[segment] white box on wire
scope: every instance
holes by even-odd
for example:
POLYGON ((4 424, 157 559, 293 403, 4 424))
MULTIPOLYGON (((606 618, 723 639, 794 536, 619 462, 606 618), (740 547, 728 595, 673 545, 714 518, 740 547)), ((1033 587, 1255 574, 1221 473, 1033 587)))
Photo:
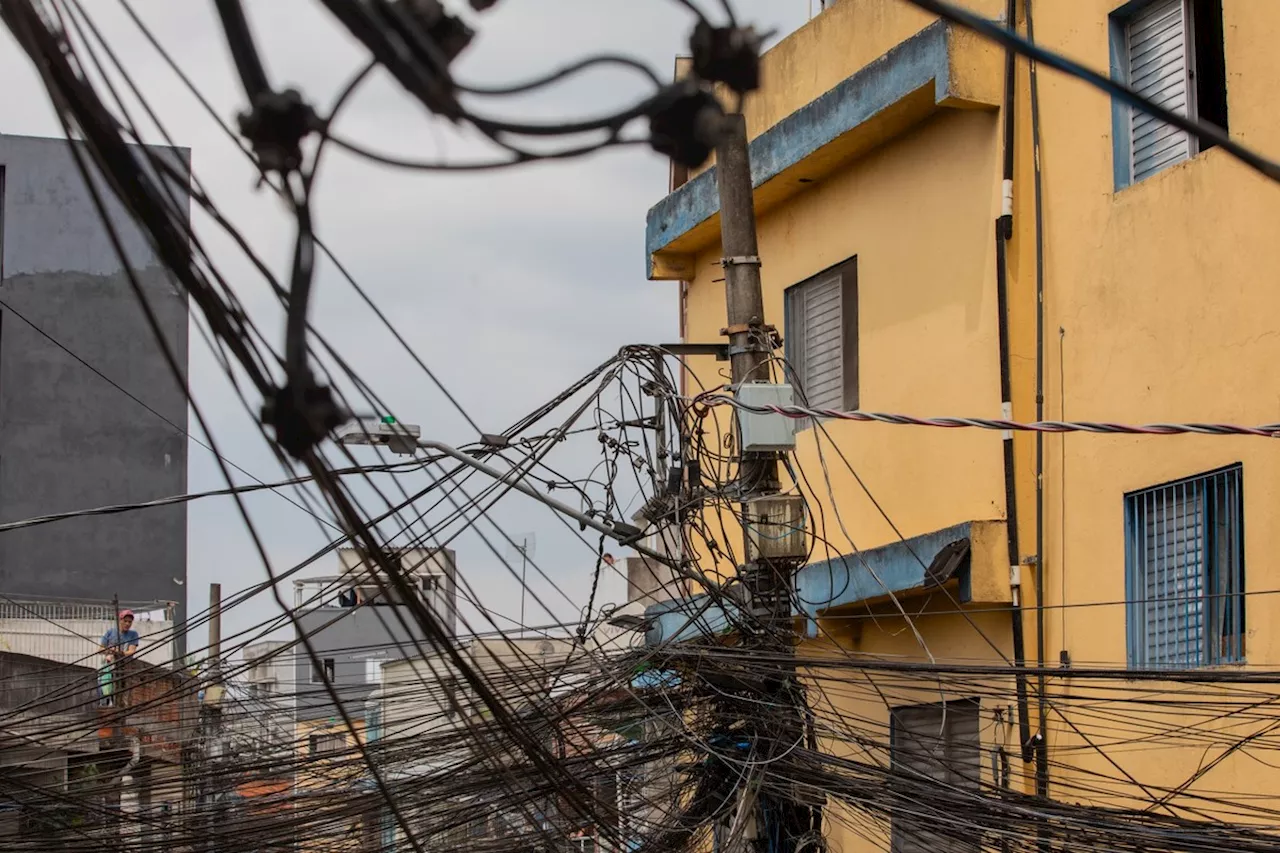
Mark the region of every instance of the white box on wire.
MULTIPOLYGON (((775 413, 758 413, 737 409, 741 452, 786 452, 794 449, 796 445, 794 419, 775 413)), ((775 406, 788 407, 794 405, 794 393, 791 384, 755 383, 744 383, 738 386, 735 397, 740 403, 754 407, 775 406)))

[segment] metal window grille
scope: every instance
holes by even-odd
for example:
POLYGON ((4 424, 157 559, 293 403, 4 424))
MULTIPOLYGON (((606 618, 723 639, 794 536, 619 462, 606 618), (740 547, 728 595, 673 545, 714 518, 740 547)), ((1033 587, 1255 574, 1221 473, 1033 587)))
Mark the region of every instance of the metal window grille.
MULTIPOLYGON (((1162 106, 1181 115, 1193 115, 1195 111, 1192 77, 1194 61, 1191 49, 1189 0, 1156 0, 1138 11, 1125 27, 1128 83, 1135 91, 1162 106)), ((1130 108, 1129 130, 1132 181, 1136 182, 1195 155, 1195 142, 1189 134, 1136 109, 1130 108)))
MULTIPOLYGON (((7 597, 0 601, 0 619, 29 619, 59 621, 70 621, 77 620, 114 622, 117 614, 110 603, 89 603, 17 599, 7 597)), ((120 609, 129 608, 139 612, 163 610, 166 620, 172 620, 172 605, 164 602, 154 602, 135 604, 121 602, 120 609)))
POLYGON ((1129 666, 1137 668, 1188 668, 1244 661, 1245 618, 1242 468, 1237 466, 1126 495, 1126 537, 1127 637, 1129 666))
POLYGON ((931 807, 927 789, 922 793, 920 785, 937 785, 939 790, 980 791, 981 775, 980 705, 976 699, 965 699, 943 703, 893 708, 890 717, 890 732, 893 810, 891 820, 891 853, 975 853, 983 849, 982 840, 969 834, 959 816, 951 816, 931 807))

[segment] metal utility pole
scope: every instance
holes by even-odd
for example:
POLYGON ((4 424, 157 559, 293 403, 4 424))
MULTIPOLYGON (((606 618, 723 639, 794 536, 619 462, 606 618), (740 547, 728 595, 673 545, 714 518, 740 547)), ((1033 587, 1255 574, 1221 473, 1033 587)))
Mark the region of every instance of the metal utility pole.
MULTIPOLYGON (((770 330, 764 325, 764 309, 750 163, 744 118, 741 114, 727 116, 722 142, 717 148, 717 176, 720 210, 727 313, 727 326, 722 333, 728 336, 732 383, 736 386, 744 382, 766 382, 770 379, 769 364, 773 349, 770 330)), ((777 462, 774 454, 754 454, 740 458, 740 478, 745 494, 777 491, 777 462)))
POLYGON ((221 664, 221 589, 220 583, 210 583, 210 589, 209 650, 208 654, 211 661, 210 684, 220 684, 221 664))
MULTIPOLYGON (((782 756, 805 737, 808 714, 804 694, 796 678, 791 631, 791 578, 802 559, 767 544, 802 530, 802 515, 793 501, 779 496, 778 453, 738 451, 739 483, 745 543, 742 577, 747 594, 747 603, 758 633, 743 639, 782 661, 776 673, 759 686, 777 716, 758 728, 756 738, 766 761, 782 756), (758 535, 766 530, 781 531, 783 536, 758 535)), ((732 381, 736 390, 749 383, 768 383, 775 342, 774 329, 764 323, 764 308, 748 141, 743 115, 728 115, 721 143, 717 146, 717 170, 728 324, 722 333, 728 337, 732 381)), ((795 853, 803 840, 811 839, 821 828, 821 805, 806 805, 789 796, 762 792, 757 779, 749 778, 743 786, 739 811, 731 835, 758 837, 767 833, 781 842, 774 853, 795 853), (744 826, 754 824, 754 832, 744 826)))

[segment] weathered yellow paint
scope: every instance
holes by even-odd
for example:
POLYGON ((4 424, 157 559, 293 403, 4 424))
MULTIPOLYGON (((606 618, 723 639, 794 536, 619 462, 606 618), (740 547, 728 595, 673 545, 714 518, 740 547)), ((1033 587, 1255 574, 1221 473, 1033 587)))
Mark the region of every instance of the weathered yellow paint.
MULTIPOLYGON (((766 316, 780 325, 784 289, 848 258, 858 256, 862 408, 879 411, 920 411, 925 400, 931 413, 960 412, 998 417, 1000 405, 996 357, 996 322, 991 249, 997 179, 997 121, 993 115, 968 111, 944 114, 887 148, 878 150, 759 222, 766 316)), ((973 431, 943 431, 833 422, 824 428, 882 504, 901 532, 910 537, 967 520, 1003 519, 1004 507, 999 434, 973 431)), ((851 550, 837 522, 835 508, 859 549, 895 542, 898 536, 879 515, 838 456, 825 447, 836 504, 823 500, 831 546, 818 546, 823 559, 851 550)), ((696 275, 689 284, 689 339, 693 341, 716 341, 726 317, 718 245, 699 255, 696 275)), ((797 458, 819 492, 825 492, 813 429, 800 435, 797 458)), ((710 359, 694 359, 706 384, 715 383, 717 364, 710 359)), ((730 425, 722 413, 718 435, 730 425)))
POLYGON ((653 254, 650 278, 657 280, 685 280, 692 277, 695 273, 695 256, 691 254, 665 251, 653 254))
MULTIPOLYGON (((1210 420, 1249 424, 1276 421, 1275 365, 1280 357, 1279 294, 1274 285, 1280 250, 1274 235, 1280 216, 1280 189, 1216 148, 1116 193, 1112 183, 1110 103, 1074 81, 1046 72, 1040 75, 1045 206, 1046 417, 1137 422, 1210 420)), ((1186 437, 1155 439, 1071 435, 1045 438, 1045 563, 1047 640, 1052 661, 1065 648, 1078 665, 1124 666, 1126 656, 1124 608, 1102 604, 1125 598, 1122 494, 1233 463, 1243 462, 1247 634, 1245 644, 1249 666, 1273 667, 1280 656, 1274 596, 1252 594, 1280 587, 1272 558, 1280 544, 1275 514, 1280 504, 1280 456, 1274 443, 1263 439, 1186 437)), ((1271 157, 1280 156, 1280 116, 1274 108, 1274 83, 1280 76, 1280 57, 1273 47, 1280 35, 1280 4, 1223 0, 1230 133, 1271 157)), ((1159 740, 1143 749, 1112 747, 1106 760, 1052 714, 1051 758, 1112 776, 1130 775, 1143 786, 1174 786, 1193 776, 1206 750, 1159 740)), ((1105 19, 1114 3, 1090 0, 1065 6, 1037 3, 1036 34, 1044 44, 1102 69, 1108 64, 1105 19)), ((1280 775, 1238 755, 1220 763, 1189 790, 1224 797, 1280 791, 1280 775)), ((1021 227, 1015 288, 1034 286, 1032 231, 1021 227)), ((1185 720, 1220 730, 1223 745, 1249 732, 1249 726, 1201 712, 1185 720)), ((1031 223, 1030 159, 1020 158, 1020 218, 1031 223)), ((1106 744, 1096 721, 1084 734, 1106 744)), ((1128 793, 1150 802, 1138 786, 1128 793)))
MULTIPOLYGON (((1280 364, 1280 290, 1273 284, 1280 265, 1280 189, 1216 148, 1117 193, 1113 186, 1111 101, 1079 81, 1040 69, 1045 302, 1044 417, 1051 419, 1265 423, 1280 421, 1275 365, 1280 364)), ((784 289, 851 257, 858 257, 861 409, 922 415, 1000 416, 994 224, 1000 212, 1000 116, 993 112, 942 109, 843 158, 805 192, 771 200, 762 189, 759 227, 766 320, 782 327, 784 289)), ((805 645, 812 653, 1005 663, 1012 655, 1009 614, 990 604, 1010 600, 1000 433, 833 422, 820 459, 813 429, 801 434, 796 458, 820 504, 824 524, 814 560, 973 521, 975 606, 958 609, 947 590, 931 592, 911 631, 891 602, 851 608, 818 619, 820 638, 805 645), (888 524, 850 471, 856 471, 894 524, 888 524)), ((1066 649, 1076 666, 1125 666, 1124 497, 1127 492, 1241 461, 1244 467, 1246 585, 1252 594, 1280 588, 1270 555, 1280 552, 1280 448, 1257 438, 1045 436, 1044 517, 1035 518, 1035 438, 1015 436, 1020 553, 1040 560, 1022 569, 1027 649, 1035 664, 1035 572, 1044 573, 1046 656, 1051 667, 1066 649), (1038 522, 1043 525, 1044 552, 1036 556, 1038 522)), ((899 0, 843 0, 767 54, 763 90, 746 101, 748 130, 753 138, 930 23, 930 19, 899 0)), ((1192 775, 1205 753, 1157 736, 1133 750, 1118 744, 1146 724, 1130 708, 1113 731, 1099 714, 1075 714, 1063 691, 1088 687, 1051 679, 1048 712, 1052 794, 1082 800, 1077 784, 1096 788, 1096 773, 1124 780, 1094 802, 1120 807, 1148 800, 1142 786, 1176 786, 1192 775)), ((1280 159, 1280 113, 1273 105, 1280 64, 1280 3, 1224 0, 1230 131, 1239 140, 1280 159)), ((1015 221, 1009 268, 1013 414, 1020 421, 1036 417, 1036 254, 1028 67, 1018 64, 1015 221)), ((1035 7, 1037 41, 1105 72, 1109 65, 1108 16, 1120 0, 1041 1, 1035 7)), ((697 256, 688 280, 687 341, 717 341, 726 313, 717 231, 708 225, 681 246, 697 256)), ((1238 756, 1224 761, 1189 790, 1231 793, 1280 791, 1280 774, 1238 756)), ((1250 666, 1275 666, 1280 659, 1276 596, 1248 597, 1246 652, 1250 666)), ((1030 769, 1018 758, 1016 720, 984 703, 984 750, 998 742, 1010 750, 1017 786, 1032 791, 1030 769)), ((828 712, 888 723, 882 696, 828 696, 828 712)), ((853 836, 839 819, 830 822, 835 850, 879 849, 884 842, 853 836)), ((705 357, 687 359, 704 387, 727 382, 727 366, 705 357)), ((1237 721, 1217 721, 1224 742, 1248 732, 1237 721)), ((988 62, 989 51, 953 52, 954 62, 988 62)), ((708 438, 731 431, 727 413, 717 411, 708 438)), ((1004 3, 968 1, 967 6, 997 18, 1004 3)), ((958 69, 960 79, 985 80, 977 65, 958 69)))
MULTIPOLYGON (((992 45, 962 30, 949 27, 946 33, 947 61, 938 74, 946 79, 919 80, 913 89, 899 93, 897 99, 843 134, 809 152, 761 184, 754 195, 757 214, 763 216, 792 197, 805 192, 852 161, 920 125, 942 109, 996 109, 1001 101, 1000 53, 992 45)), ((718 241, 720 222, 715 212, 652 253, 650 279, 687 279, 688 256, 718 241)), ((763 59, 765 69, 778 64, 774 53, 792 47, 790 38, 763 59)), ((759 123, 757 113, 747 112, 748 125, 759 123)), ((855 68, 834 82, 839 83, 860 69, 855 68)), ((886 65, 886 57, 880 56, 874 64, 886 65)), ((775 121, 762 131, 777 125, 775 121)), ((684 69, 678 65, 677 75, 684 69)))

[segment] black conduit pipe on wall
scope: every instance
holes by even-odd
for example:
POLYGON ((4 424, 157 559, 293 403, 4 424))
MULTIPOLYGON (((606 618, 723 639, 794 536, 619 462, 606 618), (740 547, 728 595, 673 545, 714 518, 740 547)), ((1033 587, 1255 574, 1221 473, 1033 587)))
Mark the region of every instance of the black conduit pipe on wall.
MULTIPOLYGON (((1043 434, 1036 433, 1036 569, 1038 692, 1039 729, 1036 738, 1036 795, 1048 798, 1049 776, 1047 745, 1047 717, 1045 659, 1045 614, 1044 605, 1045 583, 1043 488, 1044 476, 1044 451, 1043 434)), ((1044 293, 1044 245, 1039 95, 1036 63, 1031 61, 1029 73, 1034 187, 1037 331, 1036 336, 1036 420, 1044 420, 1044 336, 1045 316, 1044 293)), ((1028 42, 1035 44, 1032 0, 1024 0, 1028 42)), ((1042 840, 1040 847, 1045 850, 1047 844, 1042 840)))
MULTIPOLYGON (((1012 402, 1009 321, 1007 244, 1013 233, 1013 191, 1015 128, 1016 52, 1006 50, 1003 116, 1003 135, 1002 210, 995 227, 1000 383, 1003 419, 1012 419, 1012 402)), ((1013 431, 1006 431, 1003 436, 1003 456, 1006 515, 1011 592, 1011 620, 1019 741, 1023 762, 1031 762, 1036 752, 1031 730, 1025 647, 1024 624, 1020 585, 1021 552, 1019 542, 1013 431)), ((1016 31, 1016 0, 1007 0, 1006 25, 1016 31)))

